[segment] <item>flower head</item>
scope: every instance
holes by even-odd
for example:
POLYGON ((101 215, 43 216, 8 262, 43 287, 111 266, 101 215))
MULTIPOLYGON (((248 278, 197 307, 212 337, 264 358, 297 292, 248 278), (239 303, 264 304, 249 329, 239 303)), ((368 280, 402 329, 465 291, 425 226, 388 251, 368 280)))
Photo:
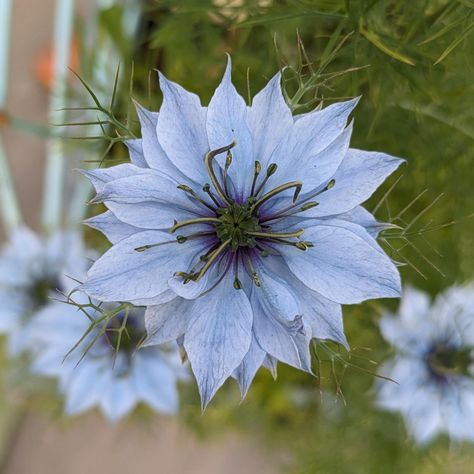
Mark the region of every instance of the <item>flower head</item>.
POLYGON ((438 296, 431 307, 428 294, 408 287, 404 292, 398 316, 387 314, 381 319, 380 327, 384 338, 394 346, 398 354, 381 368, 382 374, 393 379, 396 383, 386 381, 378 382, 377 402, 380 407, 392 411, 401 411, 409 430, 417 442, 424 444, 433 439, 438 433, 446 432, 453 440, 474 439, 474 287, 453 287, 438 296))
POLYGON ((48 238, 42 238, 27 228, 19 228, 14 233, 0 256, 0 332, 8 335, 8 347, 10 355, 17 355, 29 348, 30 341, 29 334, 31 324, 38 312, 52 303, 52 298, 59 298, 60 292, 69 293, 77 283, 75 279, 85 274, 88 263, 86 259, 80 235, 74 232, 57 232, 48 238))
POLYGON ((361 205, 402 161, 386 154, 349 149, 352 126, 346 123, 358 100, 334 104, 324 109, 294 117, 282 95, 278 73, 248 106, 231 83, 230 60, 223 78, 208 106, 203 108, 198 97, 160 75, 164 100, 159 114, 138 107, 143 139, 128 141, 131 163, 86 173, 97 189, 96 202, 104 202, 109 211, 90 220, 88 224, 102 231, 114 245, 92 266, 82 290, 103 301, 126 301, 147 306, 148 345, 179 339, 188 355, 205 406, 229 375, 237 377, 244 395, 261 364, 274 367, 277 359, 310 373, 310 338, 332 339, 345 345, 340 303, 357 303, 370 298, 399 296, 399 273, 374 239, 381 227, 361 205))
MULTIPOLYGON (((71 353, 73 348, 88 329, 90 321, 76 306, 57 302, 40 312, 30 330, 35 349, 32 371, 38 374, 58 378, 59 389, 65 399, 65 412, 69 415, 78 415, 98 405, 109 421, 116 422, 128 413, 139 403, 145 403, 158 413, 173 414, 178 410, 178 398, 177 381, 186 378, 186 370, 181 364, 177 345, 172 344, 146 348, 138 350, 138 346, 145 336, 144 319, 144 309, 132 307, 128 305, 109 304, 106 311, 113 313, 103 333, 98 325, 71 353)), ((96 318, 104 317, 104 312, 87 309, 89 317, 96 318)), ((76 302, 87 303, 87 298, 75 293, 76 302)))

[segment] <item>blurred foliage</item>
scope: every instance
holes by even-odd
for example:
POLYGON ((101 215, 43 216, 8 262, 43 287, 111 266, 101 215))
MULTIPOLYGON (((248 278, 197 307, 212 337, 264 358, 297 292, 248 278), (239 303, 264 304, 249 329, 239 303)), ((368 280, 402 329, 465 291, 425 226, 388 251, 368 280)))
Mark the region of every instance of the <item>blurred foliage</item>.
MULTIPOLYGON (((131 114, 130 89, 140 103, 157 111, 161 100, 154 69, 158 69, 208 102, 225 67, 225 52, 232 54, 234 83, 244 97, 253 96, 279 68, 283 70, 285 93, 295 112, 300 114, 319 104, 363 95, 355 114, 354 147, 385 152, 406 158, 408 163, 366 204, 380 220, 396 223, 407 229, 404 235, 382 239, 394 258, 408 263, 401 269, 404 282, 427 290, 433 295, 451 284, 472 279, 474 270, 474 221, 470 217, 474 212, 474 110, 472 106, 474 87, 474 1, 468 0, 147 0, 135 47, 122 38, 118 9, 100 19, 122 54, 122 82, 108 113, 127 127, 118 134, 139 133, 136 118, 131 114)), ((247 432, 258 430, 273 452, 290 454, 283 459, 294 473, 473 473, 474 451, 470 446, 452 446, 443 437, 426 449, 416 448, 406 433, 400 417, 374 409, 372 388, 377 365, 388 356, 388 350, 378 334, 377 320, 384 307, 396 308, 396 302, 376 302, 344 308, 347 336, 353 347, 350 353, 316 347, 320 362, 315 357, 315 370, 319 377, 314 378, 280 365, 277 383, 262 369, 243 404, 236 407, 239 397, 236 386, 228 382, 202 417, 196 394, 186 392, 182 416, 201 434, 214 433, 231 424, 247 432)), ((126 151, 115 133, 105 163, 113 164, 126 159, 126 151)), ((99 239, 94 232, 88 233, 90 240, 99 239)))

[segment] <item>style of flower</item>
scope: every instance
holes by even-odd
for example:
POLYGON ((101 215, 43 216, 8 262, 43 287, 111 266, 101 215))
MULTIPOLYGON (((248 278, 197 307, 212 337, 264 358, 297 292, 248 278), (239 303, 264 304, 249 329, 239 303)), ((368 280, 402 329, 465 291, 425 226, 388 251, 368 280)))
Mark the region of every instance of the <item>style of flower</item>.
POLYGON ((14 231, 9 242, 5 246, 0 256, 0 333, 6 334, 8 351, 11 356, 16 356, 30 348, 30 329, 36 314, 44 308, 52 304, 52 299, 60 297, 60 292, 67 293, 77 286, 77 278, 82 277, 86 272, 88 263, 86 259, 80 235, 74 232, 57 232, 48 238, 42 238, 26 227, 22 227, 14 231))
POLYGON ((159 114, 137 106, 143 138, 127 142, 132 163, 86 172, 98 192, 93 202, 103 202, 109 210, 88 222, 105 234, 113 245, 91 268, 82 289, 92 297, 105 301, 124 301, 147 306, 146 320, 149 345, 178 339, 186 352, 199 385, 203 407, 231 374, 237 378, 244 396, 259 366, 275 367, 277 360, 311 373, 309 345, 311 338, 330 339, 346 345, 340 305, 358 303, 369 298, 398 297, 400 290, 399 272, 374 240, 381 227, 361 205, 403 160, 381 153, 349 149, 352 125, 345 125, 358 100, 352 100, 294 117, 283 97, 278 73, 248 106, 232 85, 230 59, 225 74, 207 107, 202 106, 199 98, 159 74, 164 100, 159 114))
POLYGON ((382 366, 380 373, 396 382, 384 381, 377 381, 377 403, 382 409, 401 412, 409 431, 418 443, 425 444, 441 433, 447 433, 452 440, 474 440, 474 286, 459 287, 455 286, 438 295, 432 306, 428 295, 418 290, 408 288, 404 291, 398 315, 385 314, 380 322, 380 328, 385 339, 394 346, 397 352, 396 356, 382 366))
POLYGON ((78 309, 77 304, 87 305, 87 298, 74 292, 76 305, 57 302, 44 309, 39 313, 31 330, 31 338, 34 342, 35 352, 31 368, 35 374, 57 378, 59 389, 65 400, 64 412, 69 416, 78 415, 97 405, 110 422, 116 422, 132 411, 139 403, 144 403, 159 413, 172 414, 178 412, 179 402, 177 381, 187 379, 187 370, 181 363, 178 348, 176 344, 137 349, 145 335, 144 318, 144 309, 123 305, 107 305, 107 310, 92 310, 87 306, 88 316, 96 319, 104 316, 103 311, 109 311, 111 318, 102 334, 99 324, 75 347, 78 342, 89 328, 90 320, 78 309))

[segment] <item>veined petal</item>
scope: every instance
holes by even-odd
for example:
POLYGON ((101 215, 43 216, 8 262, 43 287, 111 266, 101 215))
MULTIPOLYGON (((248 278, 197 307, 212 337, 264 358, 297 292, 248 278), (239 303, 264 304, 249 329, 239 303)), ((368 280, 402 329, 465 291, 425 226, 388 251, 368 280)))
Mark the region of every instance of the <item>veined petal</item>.
POLYGON ((190 179, 202 185, 210 180, 204 165, 204 158, 209 149, 206 130, 206 108, 202 106, 198 96, 187 91, 177 84, 166 79, 161 72, 159 76, 161 89, 163 93, 163 102, 157 122, 157 133, 160 144, 172 163, 190 179))
POLYGON ((316 197, 319 205, 305 212, 306 217, 318 217, 334 215, 345 213, 367 200, 384 181, 390 175, 405 161, 384 153, 363 151, 355 149, 349 149, 343 161, 334 176, 335 182, 333 187, 316 197))
POLYGON ((95 262, 88 273, 88 280, 79 288, 91 296, 105 302, 126 301, 133 302, 138 299, 153 298, 168 290, 168 279, 180 268, 185 268, 202 246, 198 239, 183 244, 178 244, 175 237, 166 232, 158 231, 145 231, 133 235, 117 243, 95 262), (148 245, 153 245, 158 243, 164 243, 139 252, 135 249, 148 245), (179 245, 179 251, 169 247, 179 245))
POLYGON ((143 146, 142 139, 132 139, 124 141, 124 143, 128 149, 131 163, 138 167, 145 168, 149 167, 144 155, 143 150, 143 146))
POLYGON ((159 171, 167 176, 176 178, 182 175, 170 160, 163 149, 158 139, 157 131, 158 113, 152 112, 136 103, 136 108, 141 127, 142 141, 142 146, 144 157, 149 167, 159 171))
POLYGON ((203 408, 205 408, 218 389, 240 364, 247 353, 251 344, 252 314, 252 308, 244 291, 234 289, 232 276, 227 276, 213 291, 195 300, 193 307, 193 320, 185 334, 184 345, 193 371, 197 381, 203 408))
POLYGON ((237 368, 234 373, 234 376, 238 381, 242 398, 245 397, 256 374, 258 369, 262 366, 267 353, 261 348, 254 336, 253 335, 250 347, 241 364, 237 368))
POLYGON ((389 258, 384 254, 376 250, 363 239, 347 229, 322 225, 318 225, 306 229, 304 234, 305 240, 312 242, 314 246, 305 251, 300 250, 292 246, 280 246, 279 250, 292 272, 308 287, 335 302, 346 304, 358 303, 371 298, 398 297, 401 291, 399 273, 389 258))
POLYGON ((305 328, 303 318, 300 314, 296 295, 288 290, 286 282, 282 280, 259 262, 256 267, 260 285, 252 290, 251 300, 254 310, 254 331, 256 339, 263 350, 280 360, 299 369, 311 372, 311 364, 309 350, 309 343, 311 336, 305 328))
POLYGON ((353 209, 345 213, 337 215, 338 219, 342 219, 359 225, 365 228, 366 230, 374 239, 378 237, 379 233, 386 228, 390 227, 390 225, 382 222, 377 221, 373 215, 367 210, 363 206, 358 206, 353 209))
POLYGON ((140 174, 147 171, 145 171, 134 164, 125 163, 107 168, 100 168, 93 170, 81 170, 79 171, 90 180, 96 191, 98 193, 102 192, 104 186, 108 183, 115 180, 140 174))
POLYGON ((256 160, 260 161, 263 171, 269 164, 269 160, 275 149, 280 142, 291 130, 293 126, 293 119, 291 110, 286 103, 282 93, 281 83, 281 74, 279 71, 253 99, 251 106, 248 111, 248 117, 249 127, 251 131, 254 148, 254 155, 256 160))
POLYGON ((207 119, 207 130, 210 149, 214 150, 228 145, 235 140, 237 145, 231 150, 233 157, 232 164, 229 169, 229 174, 240 198, 246 197, 244 191, 250 189, 254 168, 254 158, 251 134, 247 122, 247 107, 244 100, 237 92, 231 81, 231 61, 229 57, 225 73, 208 106, 207 119))
POLYGON ((134 234, 143 230, 120 221, 110 210, 105 212, 95 216, 84 221, 84 224, 103 233, 112 244, 116 243, 125 238, 129 237, 134 234))
MULTIPOLYGON (((305 144, 307 129, 295 130, 275 152, 274 160, 279 166, 277 173, 278 179, 282 182, 297 180, 303 182, 304 190, 309 191, 327 183, 335 173, 344 159, 348 150, 353 127, 352 123, 346 128, 323 148, 321 150, 321 142, 313 138, 305 144)), ((298 128, 299 121, 293 127, 298 128)))
POLYGON ((158 345, 176 340, 184 335, 192 318, 191 310, 193 302, 179 297, 177 297, 169 302, 161 305, 147 307, 145 314, 145 325, 147 333, 147 337, 142 346, 145 347, 158 345))

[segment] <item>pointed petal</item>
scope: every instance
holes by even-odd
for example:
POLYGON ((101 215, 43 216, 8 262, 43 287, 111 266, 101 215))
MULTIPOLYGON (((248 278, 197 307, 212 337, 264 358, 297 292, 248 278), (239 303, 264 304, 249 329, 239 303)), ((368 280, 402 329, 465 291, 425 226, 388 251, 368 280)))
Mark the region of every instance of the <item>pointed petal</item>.
POLYGON ((237 368, 234 374, 239 384, 241 395, 243 399, 246 396, 252 382, 258 370, 262 365, 266 356, 266 352, 261 348, 254 336, 253 336, 250 347, 241 364, 237 368))
POLYGON ((305 212, 304 215, 308 217, 318 217, 340 214, 351 210, 368 199, 385 180, 391 174, 405 161, 380 152, 370 152, 353 149, 349 149, 343 161, 334 176, 335 182, 334 186, 317 197, 319 205, 305 212))
POLYGON ((237 92, 231 81, 231 61, 229 57, 225 73, 208 106, 207 121, 207 131, 211 150, 223 147, 230 144, 235 140, 237 145, 231 150, 233 157, 232 164, 229 169, 229 174, 235 186, 237 194, 241 197, 245 195, 244 191, 250 188, 253 176, 254 166, 254 160, 252 138, 247 122, 247 107, 244 100, 237 92))
POLYGON ((289 291, 285 282, 261 263, 256 263, 256 270, 261 285, 253 289, 251 299, 254 310, 254 333, 259 344, 264 351, 284 362, 305 371, 311 372, 311 365, 309 349, 309 343, 311 336, 304 326, 302 315, 300 314, 296 295, 289 291))
POLYGON ((180 268, 187 268, 189 263, 199 251, 202 244, 198 243, 198 239, 182 244, 177 243, 175 237, 166 232, 156 231, 144 231, 123 240, 116 244, 94 263, 88 273, 88 280, 79 288, 90 296, 103 301, 133 301, 146 298, 153 298, 168 290, 168 279, 180 268), (147 245, 152 245, 157 243, 164 243, 140 252, 134 249, 147 245), (172 246, 179 245, 179 251, 172 246))
POLYGON ((143 347, 158 345, 176 340, 185 333, 192 318, 191 311, 193 302, 187 300, 179 297, 177 297, 171 301, 162 305, 151 306, 146 309, 145 316, 145 325, 147 333, 147 337, 143 344, 143 347))
POLYGON ((384 253, 377 250, 363 239, 347 229, 322 225, 306 228, 304 235, 305 240, 312 242, 314 246, 304 252, 292 246, 280 246, 279 250, 291 270, 306 286, 333 301, 344 304, 354 304, 371 298, 396 297, 400 295, 401 286, 399 273, 391 261, 384 253))
POLYGON ((138 167, 145 168, 149 168, 148 164, 145 159, 144 153, 143 152, 143 148, 142 139, 132 139, 124 141, 124 143, 128 149, 131 163, 138 167))
POLYGON ((266 170, 271 156, 277 146, 293 127, 293 119, 291 111, 283 97, 281 85, 281 74, 279 71, 258 94, 253 98, 251 107, 248 112, 248 120, 254 146, 255 159, 260 161, 263 170, 266 170))
POLYGON ((132 164, 124 163, 122 164, 106 168, 100 168, 93 170, 81 170, 79 171, 90 180, 96 191, 98 194, 102 191, 105 184, 112 181, 122 178, 136 175, 142 173, 144 170, 132 164))
POLYGON ((249 349, 251 340, 252 316, 252 308, 244 291, 234 289, 232 276, 227 276, 213 291, 195 300, 193 308, 193 320, 185 334, 184 345, 193 371, 197 381, 203 408, 206 407, 218 389, 241 363, 249 349))
POLYGON ((134 234, 143 230, 120 221, 110 210, 105 212, 95 216, 84 221, 84 224, 103 233, 112 244, 116 243, 125 238, 129 237, 134 234))
POLYGON ((163 102, 160 112, 157 125, 157 133, 160 144, 172 163, 188 177, 201 185, 209 181, 209 177, 204 166, 204 158, 209 149, 206 130, 206 108, 202 106, 198 96, 187 91, 177 84, 166 79, 161 72, 159 76, 161 89, 163 93, 163 102))

